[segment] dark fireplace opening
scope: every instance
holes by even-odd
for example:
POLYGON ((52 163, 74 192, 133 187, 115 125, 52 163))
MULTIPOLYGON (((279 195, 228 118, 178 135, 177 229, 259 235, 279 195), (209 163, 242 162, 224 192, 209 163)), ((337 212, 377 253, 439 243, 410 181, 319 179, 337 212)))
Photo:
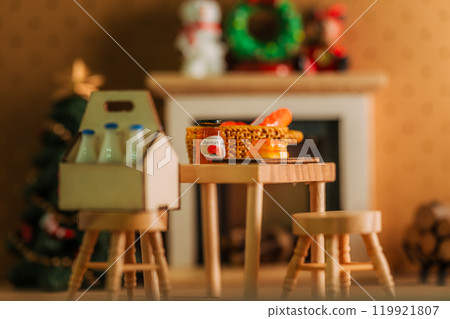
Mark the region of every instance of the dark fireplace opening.
MULTIPOLYGON (((265 189, 284 209, 280 208, 274 201, 265 194, 263 201, 263 213, 261 249, 261 263, 270 263, 287 262, 292 254, 295 239, 291 231, 291 219, 285 213, 291 214, 309 211, 309 190, 305 184, 287 185, 265 185, 265 189)), ((219 218, 221 253, 221 263, 231 265, 240 265, 244 264, 245 227, 246 185, 218 185, 219 218)), ((338 132, 339 124, 338 120, 330 121, 321 121, 293 121, 289 127, 304 132, 304 139, 313 139, 324 161, 336 163, 336 182, 326 184, 326 210, 340 210, 339 171, 339 153, 338 132)), ((203 264, 202 244, 203 245, 200 205, 197 205, 198 219, 198 263, 203 264)), ((289 146, 288 150, 291 157, 298 156, 304 141, 296 146, 289 146)), ((201 203, 199 187, 197 185, 197 203, 201 203)))

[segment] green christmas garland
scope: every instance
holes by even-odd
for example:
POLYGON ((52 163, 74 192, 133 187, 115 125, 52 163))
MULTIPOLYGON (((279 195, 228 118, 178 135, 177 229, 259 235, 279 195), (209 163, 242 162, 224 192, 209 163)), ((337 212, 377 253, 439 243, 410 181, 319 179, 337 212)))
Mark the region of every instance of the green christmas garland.
POLYGON ((282 0, 275 2, 274 7, 259 5, 255 5, 244 2, 237 5, 230 14, 225 27, 228 39, 229 48, 239 60, 247 61, 254 60, 272 62, 283 61, 293 56, 298 53, 300 44, 304 38, 304 34, 301 17, 297 12, 295 7, 289 0, 282 0), (269 10, 275 13, 277 17, 280 32, 277 37, 276 41, 272 41, 264 42, 254 38, 249 31, 249 21, 252 15, 263 10, 269 10))

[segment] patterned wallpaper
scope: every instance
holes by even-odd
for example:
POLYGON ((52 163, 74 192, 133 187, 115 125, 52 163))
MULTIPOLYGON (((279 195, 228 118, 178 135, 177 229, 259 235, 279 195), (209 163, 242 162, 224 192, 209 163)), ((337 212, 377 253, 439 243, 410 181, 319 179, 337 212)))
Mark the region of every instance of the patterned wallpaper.
MULTIPOLYGON (((446 34, 450 26, 450 9, 445 0, 409 0, 379 0, 342 39, 352 56, 352 68, 363 70, 384 70, 391 77, 389 86, 377 94, 375 114, 376 188, 374 194, 374 204, 384 212, 384 229, 382 241, 394 269, 405 269, 405 256, 400 252, 401 231, 412 218, 412 213, 419 203, 433 199, 450 201, 450 84, 446 80, 450 70, 450 39, 446 34)), ((106 88, 143 88, 144 73, 71 1, 45 0, 34 1, 4 0, 0 2, 0 62, 1 86, 0 146, 3 150, 0 168, 0 247, 4 247, 4 233, 18 222, 22 201, 22 190, 30 164, 30 159, 39 147, 37 136, 41 123, 50 107, 51 95, 55 88, 53 82, 54 75, 68 67, 74 58, 83 57, 94 70, 104 74, 107 79, 106 88)), ((93 16, 148 70, 177 69, 179 56, 172 45, 179 26, 176 10, 181 1, 115 0, 79 0, 80 4, 93 16)), ((348 21, 350 25, 374 0, 343 0, 349 7, 348 21)), ((296 0, 300 7, 316 3, 323 5, 335 2, 331 0, 296 0)), ((11 261, 6 257, 4 249, 0 248, 1 267, 6 267, 11 261)), ((236 1, 219 1, 226 12, 236 1)))
MULTIPOLYGON (((390 76, 390 85, 377 95, 377 102, 375 112, 375 140, 376 182, 375 203, 377 208, 383 210, 384 228, 381 238, 386 252, 394 269, 405 269, 407 265, 401 249, 402 231, 412 220, 414 211, 420 203, 435 199, 450 202, 450 107, 450 86, 448 82, 448 74, 450 70, 450 38, 444 35, 450 26, 450 13, 446 0, 415 0, 406 2, 397 0, 380 0, 355 26, 344 39, 353 55, 353 66, 357 69, 382 69, 390 76)), ((351 6, 351 16, 355 17, 362 9, 355 9, 351 6)), ((367 6, 368 1, 358 1, 359 6, 367 6)))

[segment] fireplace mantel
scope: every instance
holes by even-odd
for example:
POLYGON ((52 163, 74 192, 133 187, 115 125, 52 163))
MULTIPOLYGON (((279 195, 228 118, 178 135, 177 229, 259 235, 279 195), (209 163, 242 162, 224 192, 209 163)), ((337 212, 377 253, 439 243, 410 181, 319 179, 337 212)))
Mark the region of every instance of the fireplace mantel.
MULTIPOLYGON (((359 72, 329 73, 306 75, 296 82, 281 99, 280 95, 302 74, 299 73, 281 77, 266 73, 229 73, 222 76, 203 79, 193 79, 174 72, 156 72, 151 74, 159 85, 149 78, 146 79, 147 85, 151 90, 153 95, 164 100, 163 115, 166 133, 173 138, 171 142, 178 154, 181 163, 188 163, 188 158, 185 145, 185 128, 194 124, 193 119, 208 119, 213 118, 250 120, 257 117, 276 101, 271 110, 281 107, 291 108, 294 120, 337 120, 339 124, 338 132, 339 146, 340 201, 342 209, 373 209, 373 162, 372 149, 374 144, 372 131, 373 123, 373 96, 375 91, 388 83, 387 78, 382 72, 359 72)), ((168 240, 169 263, 173 266, 192 266, 196 265, 197 247, 196 197, 194 191, 190 190, 181 198, 181 210, 171 213, 168 240)), ((365 253, 362 243, 352 242, 352 254, 356 257, 364 257, 365 253)), ((182 185, 182 191, 187 189, 188 185, 182 185)))
MULTIPOLYGON (((158 86, 151 78, 147 78, 147 84, 154 95, 165 98, 166 94, 161 87, 170 94, 208 94, 231 93, 237 94, 242 93, 248 94, 269 93, 275 93, 280 94, 283 92, 301 76, 301 73, 293 73, 286 76, 275 76, 269 73, 256 73, 230 72, 220 76, 201 79, 196 79, 184 76, 177 72, 156 72, 150 75, 162 86, 158 86)), ((346 72, 344 73, 322 73, 302 76, 289 90, 289 94, 300 93, 356 93, 371 92, 387 84, 387 78, 382 72, 346 72)))

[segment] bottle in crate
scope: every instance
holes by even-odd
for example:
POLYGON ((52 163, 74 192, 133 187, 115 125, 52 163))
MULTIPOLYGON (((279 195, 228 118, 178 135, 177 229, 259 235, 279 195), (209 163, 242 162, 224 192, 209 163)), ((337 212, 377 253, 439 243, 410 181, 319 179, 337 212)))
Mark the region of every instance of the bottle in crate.
POLYGON ((105 132, 103 141, 102 145, 98 159, 98 163, 105 164, 119 164, 123 162, 123 156, 122 151, 117 134, 118 124, 116 123, 105 123, 105 132))
POLYGON ((75 161, 77 163, 95 163, 97 160, 97 155, 96 153, 94 141, 95 137, 95 131, 90 129, 84 129, 81 133, 81 141, 80 145, 75 161))
POLYGON ((140 124, 133 124, 129 126, 129 131, 128 140, 132 140, 135 142, 130 145, 130 148, 127 144, 126 157, 130 157, 126 159, 127 166, 129 162, 133 165, 135 165, 137 161, 136 155, 137 153, 136 149, 137 143, 137 141, 141 141, 140 140, 145 137, 144 126, 140 124), (130 149, 127 148, 129 147, 130 149))

